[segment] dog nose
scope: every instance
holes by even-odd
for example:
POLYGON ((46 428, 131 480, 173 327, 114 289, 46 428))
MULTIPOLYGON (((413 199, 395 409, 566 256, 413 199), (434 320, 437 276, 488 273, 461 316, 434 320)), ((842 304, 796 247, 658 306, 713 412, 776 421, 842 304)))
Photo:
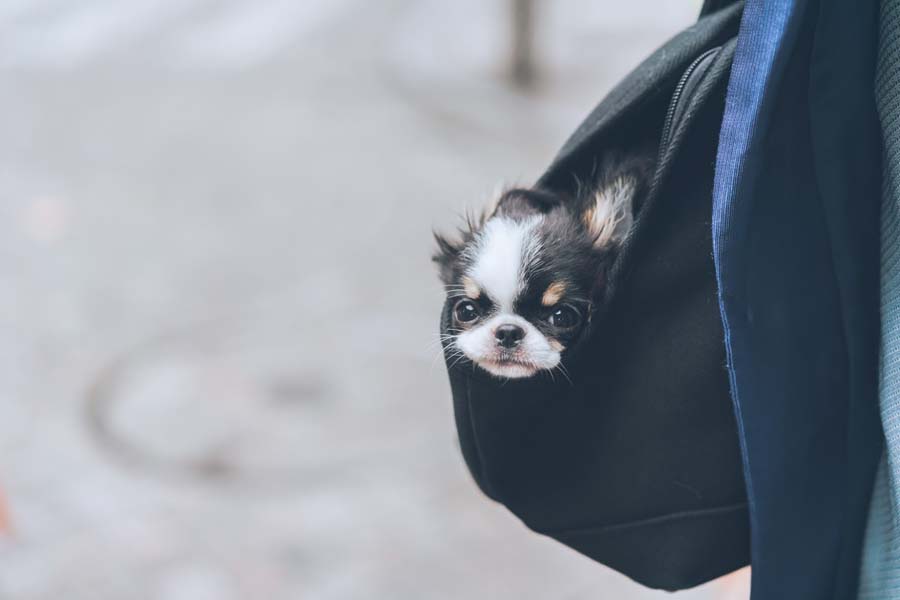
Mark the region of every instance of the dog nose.
POLYGON ((509 324, 505 324, 496 328, 495 332, 495 337, 498 343, 501 347, 509 349, 518 345, 525 335, 525 331, 520 326, 509 324))

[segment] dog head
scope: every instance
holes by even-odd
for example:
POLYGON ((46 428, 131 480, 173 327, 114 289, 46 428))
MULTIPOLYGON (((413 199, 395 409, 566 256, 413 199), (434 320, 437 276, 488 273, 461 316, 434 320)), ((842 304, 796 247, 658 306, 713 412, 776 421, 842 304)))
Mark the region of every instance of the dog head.
POLYGON ((515 189, 504 192, 484 217, 469 221, 455 240, 436 234, 438 250, 434 257, 451 306, 451 324, 446 332, 450 349, 493 375, 505 378, 523 378, 558 368, 565 354, 587 330, 593 309, 604 284, 606 270, 632 225, 632 201, 641 184, 638 176, 626 173, 615 176, 582 198, 568 198, 541 190, 515 189))

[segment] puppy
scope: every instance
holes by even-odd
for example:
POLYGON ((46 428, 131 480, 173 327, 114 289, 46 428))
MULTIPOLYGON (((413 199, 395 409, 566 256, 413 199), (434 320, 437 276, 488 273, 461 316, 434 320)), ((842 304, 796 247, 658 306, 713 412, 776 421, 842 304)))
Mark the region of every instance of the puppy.
POLYGON ((437 251, 434 256, 452 310, 451 324, 443 337, 451 355, 469 361, 498 378, 526 378, 559 368, 565 373, 562 363, 567 351, 585 336, 605 286, 607 270, 633 225, 635 204, 649 188, 650 169, 648 161, 636 158, 607 165, 589 185, 583 186, 571 197, 539 189, 510 189, 499 196, 493 207, 477 219, 469 219, 455 240, 436 233, 437 251))

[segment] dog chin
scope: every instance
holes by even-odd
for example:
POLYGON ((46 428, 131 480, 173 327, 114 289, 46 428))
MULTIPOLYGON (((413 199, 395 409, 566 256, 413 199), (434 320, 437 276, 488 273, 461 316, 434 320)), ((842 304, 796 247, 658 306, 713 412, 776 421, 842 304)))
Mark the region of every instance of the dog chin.
POLYGON ((522 363, 507 361, 502 362, 496 361, 481 360, 475 361, 478 366, 494 376, 508 379, 518 379, 531 377, 535 375, 540 369, 536 367, 522 363))

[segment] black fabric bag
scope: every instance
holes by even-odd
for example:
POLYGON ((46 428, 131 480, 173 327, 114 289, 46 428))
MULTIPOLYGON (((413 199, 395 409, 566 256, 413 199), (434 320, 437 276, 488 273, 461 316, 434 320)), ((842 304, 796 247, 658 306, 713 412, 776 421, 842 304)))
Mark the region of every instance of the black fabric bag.
MULTIPOLYGON (((537 185, 552 191, 571 192, 578 179, 587 180, 600 156, 654 145, 660 150, 650 194, 638 210, 633 231, 611 270, 606 300, 594 320, 588 341, 567 360, 571 381, 540 376, 525 380, 500 381, 470 366, 448 366, 459 438, 465 461, 483 493, 506 506, 530 528, 555 539, 647 586, 671 590, 693 587, 749 563, 749 524, 740 450, 729 389, 723 333, 718 306, 710 227, 714 163, 727 83, 742 6, 708 2, 700 21, 668 42, 629 75, 597 107, 572 136, 537 185)), ((451 303, 445 304, 441 330, 449 329, 451 303)))

